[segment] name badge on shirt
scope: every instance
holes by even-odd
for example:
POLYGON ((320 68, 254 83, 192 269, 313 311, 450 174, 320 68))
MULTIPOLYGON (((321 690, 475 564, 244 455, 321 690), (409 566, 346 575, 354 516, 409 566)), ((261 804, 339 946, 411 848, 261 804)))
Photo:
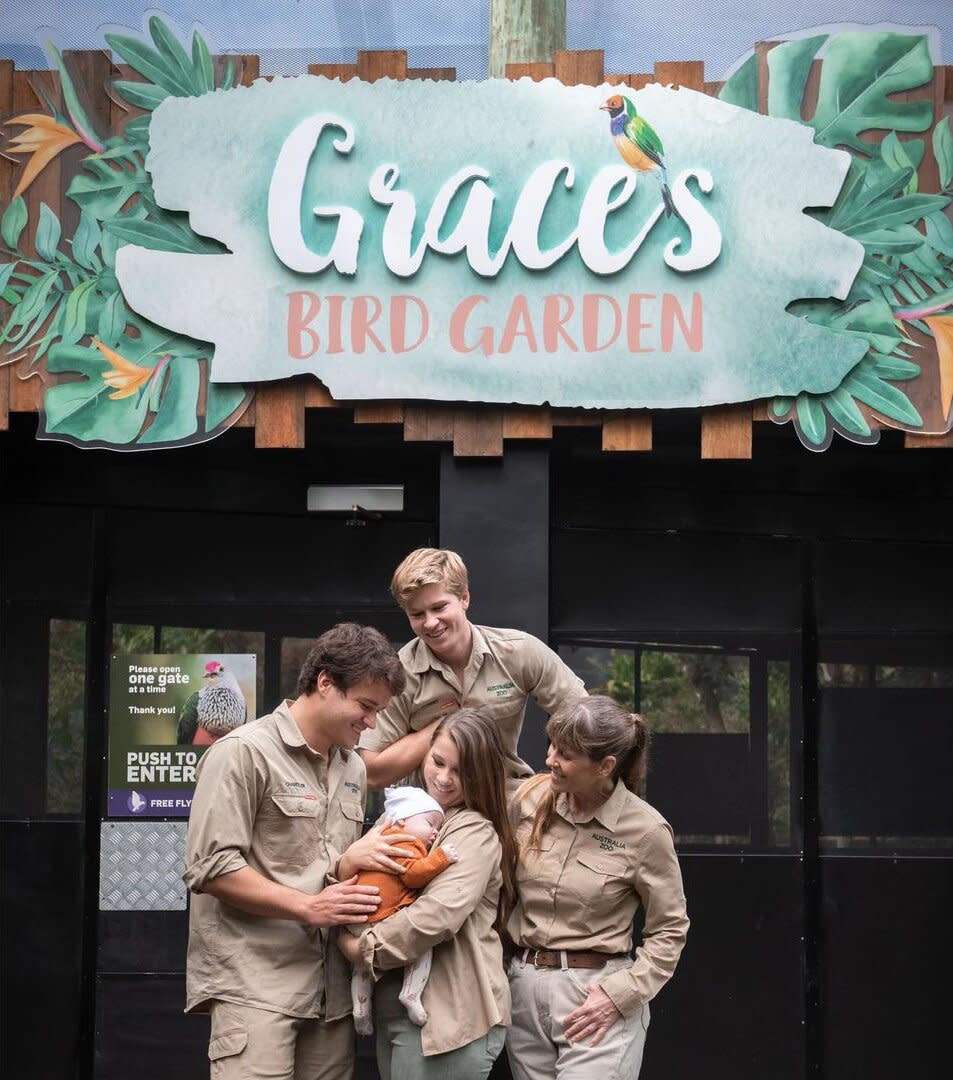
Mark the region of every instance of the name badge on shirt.
POLYGON ((592 837, 599 845, 601 849, 605 851, 622 850, 626 848, 625 842, 616 840, 613 838, 602 834, 592 833, 592 837))
POLYGON ((507 693, 515 688, 515 684, 509 681, 491 685, 487 687, 487 692, 498 698, 509 696, 507 693))

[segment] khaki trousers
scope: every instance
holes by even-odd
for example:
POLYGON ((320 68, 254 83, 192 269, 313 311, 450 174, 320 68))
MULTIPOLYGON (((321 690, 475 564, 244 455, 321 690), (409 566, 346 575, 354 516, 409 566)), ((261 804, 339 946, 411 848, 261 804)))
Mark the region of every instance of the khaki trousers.
POLYGON ((304 1019, 228 1002, 214 1001, 210 1005, 211 1031, 209 1050, 211 1080, 352 1080, 354 1065, 354 1031, 350 1016, 329 1023, 319 1019, 304 1019))
POLYGON ((632 964, 629 958, 612 959, 601 969, 536 968, 525 963, 518 954, 511 962, 509 971, 512 1000, 512 1024, 507 1034, 506 1048, 514 1080, 613 1080, 617 1078, 636 1080, 639 1073, 650 1016, 648 1003, 630 1016, 618 1018, 595 1047, 583 1042, 570 1043, 564 1035, 563 1019, 586 1000, 588 983, 632 964))

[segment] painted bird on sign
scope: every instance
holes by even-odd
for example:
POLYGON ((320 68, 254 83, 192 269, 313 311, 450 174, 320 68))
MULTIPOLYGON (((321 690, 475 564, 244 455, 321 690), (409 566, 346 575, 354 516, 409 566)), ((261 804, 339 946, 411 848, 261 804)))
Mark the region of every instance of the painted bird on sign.
POLYGON ((639 172, 650 172, 656 175, 660 183, 666 216, 682 217, 675 206, 667 180, 663 146, 660 138, 649 122, 638 114, 635 104, 627 97, 618 94, 609 97, 599 108, 608 112, 610 119, 610 131, 619 154, 628 165, 639 172))
POLYGON ((207 744, 218 738, 244 723, 246 719, 246 703, 236 678, 219 660, 206 662, 203 678, 207 683, 186 701, 179 716, 177 731, 177 743, 181 745, 194 743, 207 744))

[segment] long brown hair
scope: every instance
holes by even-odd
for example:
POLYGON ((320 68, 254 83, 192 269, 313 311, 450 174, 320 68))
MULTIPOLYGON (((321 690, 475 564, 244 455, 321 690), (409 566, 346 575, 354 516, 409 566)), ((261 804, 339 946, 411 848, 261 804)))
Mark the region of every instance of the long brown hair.
POLYGON ((478 708, 462 708, 444 717, 435 729, 431 742, 444 733, 452 740, 458 751, 460 781, 466 807, 483 815, 494 826, 502 845, 501 869, 502 877, 502 894, 495 927, 498 931, 502 929, 515 902, 515 881, 516 845, 507 809, 504 753, 498 730, 489 714, 478 708))
MULTIPOLYGON (((642 790, 647 769, 650 738, 648 727, 639 714, 631 713, 608 696, 593 695, 581 699, 550 717, 546 730, 550 743, 561 750, 581 754, 596 763, 612 755, 617 759, 611 775, 612 781, 620 781, 632 792, 638 794, 642 790)), ((545 782, 547 787, 537 806, 532 827, 524 850, 538 849, 541 838, 551 825, 555 800, 549 780, 549 774, 541 774, 526 781, 515 794, 517 800, 545 782)))

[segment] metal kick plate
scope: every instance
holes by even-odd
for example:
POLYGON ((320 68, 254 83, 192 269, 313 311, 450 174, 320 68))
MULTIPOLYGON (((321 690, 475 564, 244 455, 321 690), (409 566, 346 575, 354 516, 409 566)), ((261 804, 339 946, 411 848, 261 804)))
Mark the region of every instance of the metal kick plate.
POLYGON ((109 911, 136 910, 147 911, 186 910, 186 889, 182 879, 185 840, 187 824, 183 822, 101 822, 100 882, 100 910, 109 911))

